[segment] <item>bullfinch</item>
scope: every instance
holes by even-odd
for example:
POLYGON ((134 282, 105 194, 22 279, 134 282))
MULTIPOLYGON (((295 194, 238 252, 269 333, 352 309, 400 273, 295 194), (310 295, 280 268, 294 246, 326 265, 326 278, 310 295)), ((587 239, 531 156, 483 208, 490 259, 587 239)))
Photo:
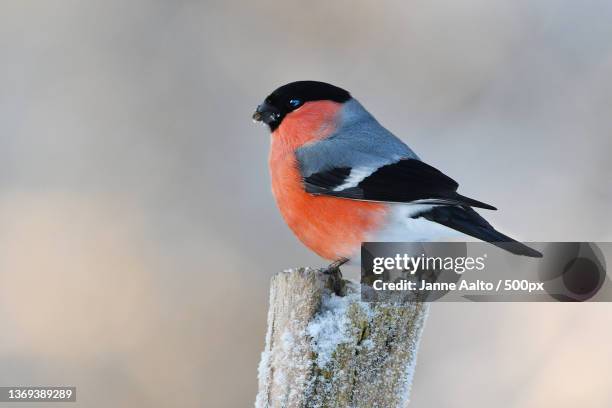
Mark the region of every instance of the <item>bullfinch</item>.
POLYGON ((315 81, 300 81, 287 84, 273 91, 256 109, 252 119, 265 123, 271 132, 271 145, 269 157, 272 191, 283 218, 300 241, 320 256, 333 262, 330 268, 336 268, 350 259, 358 259, 362 241, 384 242, 430 241, 462 233, 490 243, 518 255, 541 257, 541 253, 499 232, 472 208, 495 210, 493 206, 459 194, 457 182, 423 161, 406 144, 384 127, 347 91, 327 83, 315 81))

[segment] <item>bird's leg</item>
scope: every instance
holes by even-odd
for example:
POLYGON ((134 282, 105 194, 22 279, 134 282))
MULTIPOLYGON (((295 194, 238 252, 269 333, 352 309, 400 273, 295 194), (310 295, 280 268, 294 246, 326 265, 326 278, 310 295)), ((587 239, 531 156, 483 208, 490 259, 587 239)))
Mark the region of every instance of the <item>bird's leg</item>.
POLYGON ((333 262, 326 268, 321 271, 325 274, 340 274, 341 276, 340 270, 340 266, 341 266, 348 262, 350 260, 347 258, 339 258, 333 262))
POLYGON ((350 260, 347 258, 340 258, 333 262, 326 268, 321 270, 322 273, 330 276, 331 280, 331 288, 335 294, 340 296, 344 296, 344 283, 340 269, 342 265, 350 260))

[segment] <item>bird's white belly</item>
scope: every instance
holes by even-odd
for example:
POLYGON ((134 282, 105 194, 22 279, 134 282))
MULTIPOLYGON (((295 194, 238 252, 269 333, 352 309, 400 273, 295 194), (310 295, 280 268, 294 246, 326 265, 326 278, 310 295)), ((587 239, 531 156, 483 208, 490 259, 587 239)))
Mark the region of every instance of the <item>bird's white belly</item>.
MULTIPOLYGON (((451 240, 465 235, 457 231, 440 224, 430 221, 424 218, 412 218, 414 215, 432 208, 434 205, 410 204, 389 204, 392 208, 383 227, 368 237, 368 242, 422 242, 451 240)), ((350 264, 356 265, 360 264, 360 249, 350 258, 350 264)))

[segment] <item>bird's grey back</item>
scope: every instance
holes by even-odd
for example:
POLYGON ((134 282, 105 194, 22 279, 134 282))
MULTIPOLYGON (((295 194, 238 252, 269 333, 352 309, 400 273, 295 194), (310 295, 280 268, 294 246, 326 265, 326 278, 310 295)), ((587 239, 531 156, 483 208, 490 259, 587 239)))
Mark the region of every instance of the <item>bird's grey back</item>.
POLYGON ((417 155, 404 143, 381 125, 358 101, 353 98, 344 103, 340 116, 340 123, 334 132, 324 139, 297 149, 296 154, 300 167, 301 172, 304 177, 336 167, 357 168, 371 167, 376 168, 406 158, 419 159, 417 155))

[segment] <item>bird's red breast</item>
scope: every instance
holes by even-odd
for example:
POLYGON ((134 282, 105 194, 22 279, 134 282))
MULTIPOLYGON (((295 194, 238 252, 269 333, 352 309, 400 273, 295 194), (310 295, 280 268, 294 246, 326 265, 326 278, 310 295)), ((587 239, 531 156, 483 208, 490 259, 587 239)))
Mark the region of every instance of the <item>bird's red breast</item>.
POLYGON ((366 202, 322 196, 316 196, 305 192, 295 154, 296 149, 308 143, 313 143, 330 135, 335 129, 342 104, 330 101, 313 101, 305 104, 299 109, 288 114, 277 129, 271 134, 271 145, 269 164, 272 182, 272 190, 283 218, 299 239, 312 250, 322 257, 331 260, 352 256, 358 249, 361 243, 367 239, 369 233, 379 228, 384 221, 388 207, 380 203, 366 202))

